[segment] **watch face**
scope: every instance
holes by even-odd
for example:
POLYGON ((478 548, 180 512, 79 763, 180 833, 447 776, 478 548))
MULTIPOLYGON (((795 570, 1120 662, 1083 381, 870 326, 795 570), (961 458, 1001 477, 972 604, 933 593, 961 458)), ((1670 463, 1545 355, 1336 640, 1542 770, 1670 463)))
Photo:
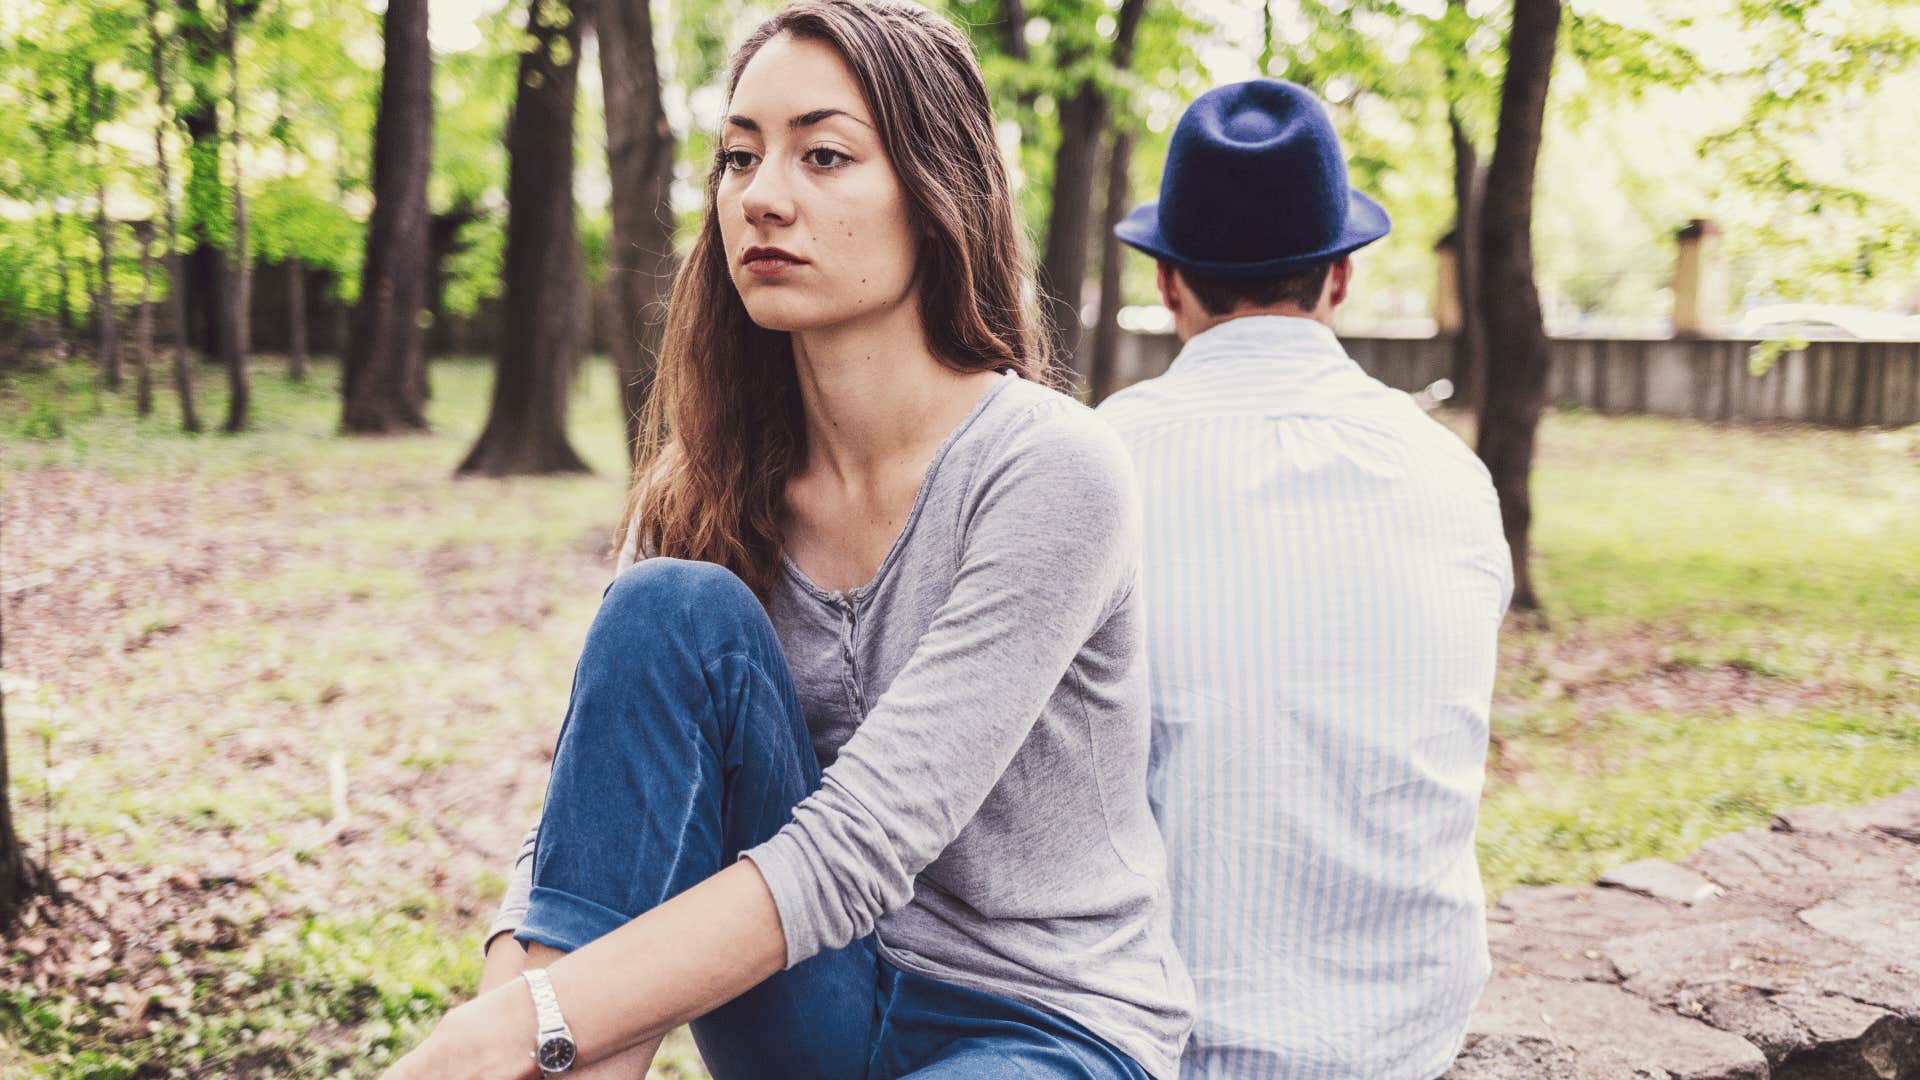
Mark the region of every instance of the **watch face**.
POLYGON ((554 1036, 541 1043, 537 1056, 537 1062, 544 1071, 556 1072, 568 1069, 575 1061, 577 1050, 575 1043, 565 1036, 554 1036))

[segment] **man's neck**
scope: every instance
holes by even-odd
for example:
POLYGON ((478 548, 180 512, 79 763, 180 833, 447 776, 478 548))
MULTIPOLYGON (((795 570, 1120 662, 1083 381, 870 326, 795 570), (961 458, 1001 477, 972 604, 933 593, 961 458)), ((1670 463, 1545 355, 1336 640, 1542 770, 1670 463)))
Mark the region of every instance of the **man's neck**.
POLYGON ((1200 334, 1231 321, 1239 319, 1260 316, 1273 316, 1305 319, 1319 323, 1331 329, 1333 324, 1333 304, 1323 304, 1313 311, 1309 311, 1296 304, 1287 303, 1258 307, 1241 307, 1228 314, 1215 316, 1202 314, 1180 332, 1180 339, 1183 343, 1200 334))

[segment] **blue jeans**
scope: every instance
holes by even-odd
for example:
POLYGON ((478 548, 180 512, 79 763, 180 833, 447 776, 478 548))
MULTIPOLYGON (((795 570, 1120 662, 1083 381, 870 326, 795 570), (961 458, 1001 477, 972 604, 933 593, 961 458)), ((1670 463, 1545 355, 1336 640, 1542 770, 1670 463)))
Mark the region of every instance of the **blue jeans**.
MULTIPOLYGON (((530 913, 515 938, 570 952, 712 875, 784 826, 793 807, 819 786, 820 770, 779 642, 761 605, 738 577, 710 564, 651 558, 622 573, 608 588, 577 667, 569 710, 559 737, 536 846, 530 913)), ((692 1023, 693 1036, 715 1080, 889 1080, 893 1078, 1147 1080, 1139 1065, 1072 1021, 1005 998, 899 969, 880 957, 871 936, 796 964, 692 1023)))

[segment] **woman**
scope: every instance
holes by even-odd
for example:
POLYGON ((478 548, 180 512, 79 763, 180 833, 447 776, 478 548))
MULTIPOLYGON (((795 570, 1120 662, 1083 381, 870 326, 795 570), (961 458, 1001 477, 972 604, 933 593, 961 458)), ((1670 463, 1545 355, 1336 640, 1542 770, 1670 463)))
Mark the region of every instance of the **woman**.
POLYGON ((642 1077, 662 1034, 687 1020, 716 1078, 984 1077, 1171 1078, 1190 1023, 1190 985, 1170 942, 1161 846, 1144 795, 1148 727, 1138 605, 1138 510, 1124 449, 1088 411, 1043 384, 1050 370, 1023 300, 1022 248, 980 72, 963 36, 935 15, 900 1, 802 0, 764 23, 737 53, 705 221, 674 289, 623 562, 648 552, 611 584, 582 654, 539 828, 500 921, 527 950, 494 936, 484 995, 453 1010, 392 1077, 532 1077, 540 1067, 584 1077, 642 1077))

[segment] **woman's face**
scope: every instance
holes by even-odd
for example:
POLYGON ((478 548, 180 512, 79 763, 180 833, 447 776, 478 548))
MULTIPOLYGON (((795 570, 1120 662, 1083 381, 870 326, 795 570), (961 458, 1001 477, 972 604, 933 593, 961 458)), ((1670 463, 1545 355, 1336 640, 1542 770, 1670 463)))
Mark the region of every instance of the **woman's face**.
POLYGON ((716 194, 716 208, 729 271, 752 320, 770 330, 797 331, 831 327, 899 305, 910 296, 917 252, 906 196, 887 157, 855 79, 835 49, 816 41, 780 35, 761 48, 741 73, 720 138, 723 172, 716 194))

